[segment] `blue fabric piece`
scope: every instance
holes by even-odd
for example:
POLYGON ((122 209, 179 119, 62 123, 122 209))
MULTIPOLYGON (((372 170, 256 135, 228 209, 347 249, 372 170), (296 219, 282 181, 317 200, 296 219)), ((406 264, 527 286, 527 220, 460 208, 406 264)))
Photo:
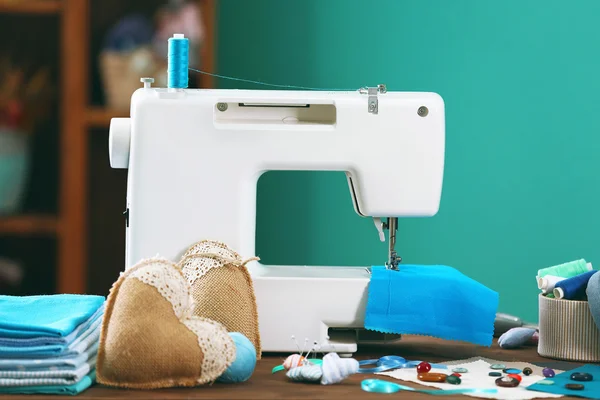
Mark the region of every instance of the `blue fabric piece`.
POLYGON ((495 319, 499 302, 499 295, 483 285, 467 277, 452 267, 440 265, 401 265, 397 271, 387 269, 383 266, 372 266, 369 286, 364 328, 385 333, 422 335, 436 337, 447 340, 465 341, 484 346, 492 346, 495 319))
POLYGON ((533 336, 536 332, 536 330, 532 328, 519 327, 513 328, 501 335, 498 340, 498 343, 501 348, 508 349, 513 349, 518 348, 525 345, 533 336))
POLYGON ((560 395, 575 396, 583 397, 587 398, 600 399, 600 365, 595 365, 587 364, 578 368, 558 374, 547 380, 551 380, 555 383, 551 385, 543 385, 538 382, 525 388, 529 390, 560 395), (576 372, 592 374, 594 378, 592 381, 578 382, 570 379, 571 374, 576 372), (568 383, 575 383, 584 385, 584 390, 571 390, 564 387, 568 383))
POLYGON ((96 356, 98 351, 99 343, 97 342, 93 344, 81 354, 64 356, 57 356, 50 358, 24 358, 20 359, 14 358, 0 358, 0 370, 8 370, 35 371, 40 369, 61 368, 75 368, 81 365, 91 358, 96 356))
POLYGON ((104 308, 103 305, 92 317, 82 324, 77 327, 72 333, 65 337, 59 338, 53 338, 44 337, 25 339, 0 339, 0 357, 5 356, 29 354, 37 356, 48 355, 67 354, 69 350, 75 350, 77 345, 96 331, 101 324, 104 308), (45 342, 46 339, 54 339, 49 343, 45 342))
POLYGON ((600 274, 594 274, 588 282, 586 290, 589 308, 596 325, 600 331, 600 274))
POLYGON ((88 389, 93 384, 96 382, 96 372, 95 369, 77 383, 70 385, 49 385, 31 386, 9 387, 0 387, 0 394, 46 394, 69 395, 77 395, 88 389))
POLYGON ((106 299, 102 296, 61 294, 57 295, 31 296, 0 296, 0 337, 21 338, 31 338, 43 336, 65 337, 72 333, 77 327, 89 319, 103 304, 106 299))
POLYGON ((101 324, 102 320, 97 320, 90 328, 85 335, 78 338, 66 348, 60 352, 48 351, 55 346, 42 346, 31 348, 26 348, 20 347, 13 351, 6 351, 0 352, 0 358, 10 359, 11 358, 25 359, 30 358, 47 358, 60 356, 63 357, 75 355, 84 353, 89 348, 99 341, 102 326, 101 324))

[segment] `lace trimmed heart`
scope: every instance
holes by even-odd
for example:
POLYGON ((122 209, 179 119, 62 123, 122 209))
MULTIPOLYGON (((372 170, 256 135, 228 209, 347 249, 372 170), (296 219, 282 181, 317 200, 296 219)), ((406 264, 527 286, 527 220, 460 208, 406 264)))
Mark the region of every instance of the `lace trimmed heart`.
POLYGON ((112 287, 107 300, 97 359, 97 379, 99 383, 110 386, 145 389, 185 386, 195 386, 215 381, 233 363, 236 353, 235 345, 224 326, 214 320, 192 316, 193 302, 189 285, 178 266, 170 261, 162 258, 154 258, 142 261, 121 275, 112 287))

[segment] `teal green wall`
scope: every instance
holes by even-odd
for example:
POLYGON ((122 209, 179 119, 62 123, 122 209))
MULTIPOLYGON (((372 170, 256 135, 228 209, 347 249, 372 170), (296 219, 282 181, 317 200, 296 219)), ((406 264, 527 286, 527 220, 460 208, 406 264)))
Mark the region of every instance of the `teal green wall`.
MULTIPOLYGON (((534 279, 537 269, 580 258, 600 264, 599 231, 600 151, 600 0, 527 0, 483 1, 479 0, 383 1, 315 0, 244 1, 220 0, 218 27, 218 73, 275 83, 324 87, 357 87, 386 83, 391 90, 436 91, 446 100, 447 136, 445 179, 440 211, 434 218, 399 220, 399 251, 407 263, 438 263, 452 266, 500 293, 500 310, 537 322, 537 290, 534 279)), ((266 263, 357 265, 382 264, 385 260, 387 247, 379 242, 372 221, 355 215, 343 173, 275 173, 266 174, 259 182, 257 252, 266 263)), ((220 88, 258 88, 249 84, 220 80, 220 88)), ((366 147, 364 151, 383 151, 366 147)))

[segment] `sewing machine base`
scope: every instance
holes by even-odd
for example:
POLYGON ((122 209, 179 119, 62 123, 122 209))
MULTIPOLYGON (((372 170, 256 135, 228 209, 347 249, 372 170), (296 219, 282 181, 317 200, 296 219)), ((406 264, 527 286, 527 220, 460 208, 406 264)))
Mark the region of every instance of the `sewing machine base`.
POLYGON ((384 344, 399 340, 400 335, 388 335, 364 329, 364 321, 370 276, 369 268, 360 267, 319 267, 267 266, 253 263, 249 267, 252 273, 259 318, 259 327, 261 338, 261 347, 264 352, 282 352, 293 353, 298 351, 296 343, 291 337, 295 337, 299 345, 307 350, 316 342, 319 346, 319 352, 336 352, 341 355, 350 356, 357 351, 358 344, 384 344))

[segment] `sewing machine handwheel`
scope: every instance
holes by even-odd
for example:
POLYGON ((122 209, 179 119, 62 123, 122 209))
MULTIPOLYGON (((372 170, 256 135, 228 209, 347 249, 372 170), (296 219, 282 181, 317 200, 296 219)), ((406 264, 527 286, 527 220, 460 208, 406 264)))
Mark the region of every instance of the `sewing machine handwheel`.
POLYGON ((111 167, 117 169, 127 169, 129 162, 131 127, 131 123, 130 118, 112 118, 111 121, 109 131, 109 155, 111 167))

